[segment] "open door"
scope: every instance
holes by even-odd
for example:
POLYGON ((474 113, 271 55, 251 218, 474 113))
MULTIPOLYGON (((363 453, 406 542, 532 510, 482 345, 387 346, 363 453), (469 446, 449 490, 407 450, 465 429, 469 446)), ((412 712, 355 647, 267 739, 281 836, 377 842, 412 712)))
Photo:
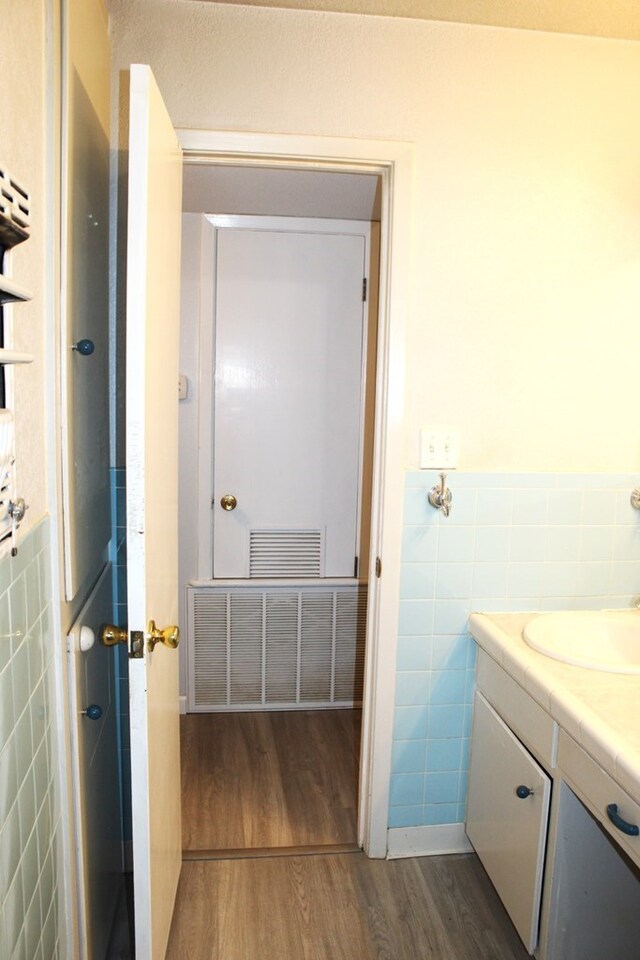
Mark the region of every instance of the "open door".
POLYGON ((136 960, 164 960, 181 866, 181 840, 178 655, 175 650, 178 609, 177 393, 178 373, 182 152, 149 66, 133 65, 130 72, 129 161, 127 262, 126 411, 128 602, 130 649, 130 707, 136 960), (153 620, 159 629, 153 638, 153 620))

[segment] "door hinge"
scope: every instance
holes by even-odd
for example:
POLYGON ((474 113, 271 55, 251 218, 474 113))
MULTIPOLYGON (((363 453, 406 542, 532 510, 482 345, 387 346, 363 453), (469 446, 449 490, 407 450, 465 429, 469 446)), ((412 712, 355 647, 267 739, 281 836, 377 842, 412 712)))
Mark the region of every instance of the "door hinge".
POLYGON ((363 278, 362 285, 362 301, 365 302, 367 298, 367 278, 363 278))
POLYGON ((375 572, 376 578, 380 578, 381 577, 382 569, 382 564, 381 559, 380 557, 376 557, 375 566, 375 572))
POLYGON ((359 560, 358 556, 354 556, 354 571, 353 575, 355 579, 358 577, 359 564, 359 560))

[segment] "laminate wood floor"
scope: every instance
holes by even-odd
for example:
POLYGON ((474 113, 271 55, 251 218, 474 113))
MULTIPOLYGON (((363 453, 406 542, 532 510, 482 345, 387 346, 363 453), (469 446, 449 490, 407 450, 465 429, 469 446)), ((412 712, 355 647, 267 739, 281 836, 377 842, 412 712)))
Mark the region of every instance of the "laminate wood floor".
POLYGON ((238 848, 283 847, 353 843, 356 839, 357 803, 361 710, 330 710, 251 713, 189 714, 181 718, 183 848, 188 851, 238 848))
POLYGON ((368 860, 362 853, 325 856, 190 862, 183 866, 166 960, 383 960, 526 960, 527 954, 475 855, 436 857, 390 861, 368 860))

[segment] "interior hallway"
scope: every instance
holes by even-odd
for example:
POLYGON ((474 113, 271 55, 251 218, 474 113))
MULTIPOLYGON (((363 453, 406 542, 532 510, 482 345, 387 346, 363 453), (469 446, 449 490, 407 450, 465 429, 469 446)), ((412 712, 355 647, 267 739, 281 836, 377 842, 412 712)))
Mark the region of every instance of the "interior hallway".
POLYGON ((361 710, 321 710, 309 711, 189 714, 181 718, 181 747, 183 850, 190 851, 356 844, 357 806, 361 710))
POLYGON ((421 858, 390 861, 369 860, 361 853, 349 854, 190 862, 183 866, 166 960, 355 960, 527 960, 527 954, 475 855, 421 858))

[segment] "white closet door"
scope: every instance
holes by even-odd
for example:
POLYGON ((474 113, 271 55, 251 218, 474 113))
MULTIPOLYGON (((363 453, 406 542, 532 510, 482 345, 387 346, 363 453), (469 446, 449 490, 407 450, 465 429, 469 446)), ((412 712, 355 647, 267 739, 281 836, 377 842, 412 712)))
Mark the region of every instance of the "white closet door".
POLYGON ((112 593, 111 568, 107 567, 87 600, 67 638, 71 724, 72 773, 74 786, 76 867, 78 876, 78 906, 81 956, 87 960, 102 960, 106 957, 114 914, 123 879, 118 760, 116 700, 115 651, 105 646, 98 640, 102 624, 110 621, 112 593), (83 627, 92 630, 95 642, 89 648, 83 627), (93 706, 95 711, 84 712, 93 706))
POLYGON ((540 903, 550 795, 550 779, 483 697, 478 692, 475 699, 466 829, 467 834, 486 870, 529 953, 533 954, 538 938, 540 903), (518 787, 528 788, 532 793, 521 798, 516 792, 518 787))
POLYGON ((307 576, 352 577, 356 555, 362 392, 364 237, 353 235, 229 228, 218 230, 215 325, 214 456, 214 577, 239 578, 262 576, 307 576), (238 505, 228 512, 221 507, 224 495, 233 495, 238 505))

